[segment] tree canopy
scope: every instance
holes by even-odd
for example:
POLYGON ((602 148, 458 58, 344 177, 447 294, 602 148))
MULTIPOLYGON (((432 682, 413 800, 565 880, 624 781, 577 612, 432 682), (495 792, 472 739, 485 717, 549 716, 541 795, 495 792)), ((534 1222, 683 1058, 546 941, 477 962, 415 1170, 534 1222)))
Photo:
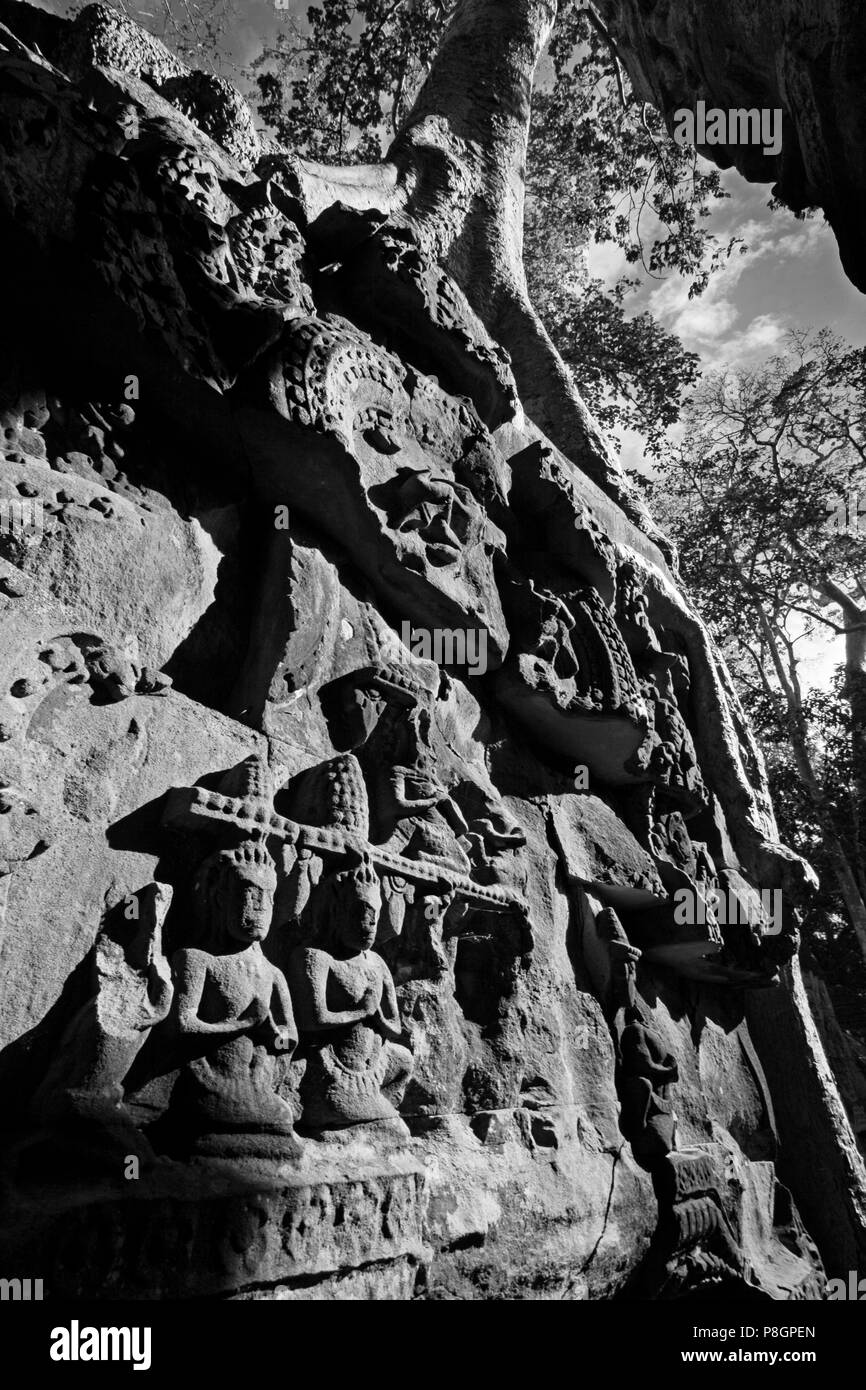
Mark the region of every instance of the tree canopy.
POLYGON ((694 395, 680 441, 667 453, 650 488, 652 504, 680 546, 682 573, 722 646, 767 756, 782 828, 792 844, 824 872, 823 918, 812 916, 816 935, 825 938, 846 923, 866 959, 866 458, 866 350, 853 350, 829 330, 791 332, 785 350, 761 366, 708 374, 694 395), (821 683, 809 683, 803 665, 821 642, 830 656, 821 683))

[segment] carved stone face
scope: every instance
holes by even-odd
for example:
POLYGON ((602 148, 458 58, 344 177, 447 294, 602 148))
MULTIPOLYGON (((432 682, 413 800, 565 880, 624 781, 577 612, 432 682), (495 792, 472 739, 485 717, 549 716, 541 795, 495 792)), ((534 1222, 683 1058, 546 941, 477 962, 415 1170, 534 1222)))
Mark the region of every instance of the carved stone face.
POLYGON ((263 941, 268 935, 274 904, 274 891, 269 879, 250 870, 226 875, 222 907, 226 933, 234 940, 250 944, 263 941))
POLYGON ((344 947, 354 952, 360 952, 368 950, 372 947, 376 938, 378 922, 382 905, 381 890, 372 886, 365 886, 363 893, 354 892, 346 895, 344 910, 337 927, 339 939, 344 947))

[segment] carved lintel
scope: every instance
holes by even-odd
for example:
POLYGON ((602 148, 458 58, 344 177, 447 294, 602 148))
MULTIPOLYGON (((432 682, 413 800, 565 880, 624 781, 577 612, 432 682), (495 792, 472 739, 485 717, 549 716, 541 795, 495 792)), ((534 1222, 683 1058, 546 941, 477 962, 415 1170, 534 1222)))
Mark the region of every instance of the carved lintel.
POLYGON ((495 911, 523 910, 524 904, 519 894, 502 886, 477 884, 466 875, 449 871, 436 864, 410 859, 376 845, 369 845, 352 835, 333 828, 303 825, 272 811, 262 802, 229 796, 203 788, 173 788, 168 794, 163 820, 165 825, 200 831, 208 827, 229 829, 263 839, 273 837, 298 849, 336 858, 368 853, 379 871, 405 878, 425 889, 453 892, 474 905, 495 911))

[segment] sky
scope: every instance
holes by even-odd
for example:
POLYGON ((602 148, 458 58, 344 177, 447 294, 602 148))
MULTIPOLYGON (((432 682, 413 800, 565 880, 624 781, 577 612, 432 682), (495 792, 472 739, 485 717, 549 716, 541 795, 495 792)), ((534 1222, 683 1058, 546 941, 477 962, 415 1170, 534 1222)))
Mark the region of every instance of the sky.
MULTIPOLYGON (((752 363, 780 348, 786 330, 803 326, 830 327, 857 347, 866 343, 866 321, 863 298, 843 273, 834 236, 820 212, 800 221, 785 208, 769 209, 770 185, 748 184, 735 170, 727 170, 721 178, 729 198, 718 203, 706 224, 724 244, 734 234, 743 239, 700 298, 688 300, 688 280, 675 274, 658 283, 643 275, 642 287, 629 302, 629 312, 648 310, 681 338, 687 348, 699 354, 705 366, 712 369, 725 362, 752 363)), ((619 249, 608 244, 588 248, 589 270, 610 285, 626 272, 634 274, 619 249)))
MULTIPOLYGON (((718 203, 706 226, 725 244, 734 233, 743 239, 744 249, 737 248, 700 297, 688 300, 689 280, 675 274, 658 283, 643 274, 641 286, 627 303, 630 314, 648 310, 667 328, 679 336, 687 349, 698 354, 705 370, 754 365, 783 349, 785 332, 796 327, 829 327, 856 347, 866 345, 866 318, 863 295, 847 280, 841 265, 835 236, 820 212, 800 221, 785 208, 769 208, 770 186, 749 184, 734 170, 727 170, 721 178, 730 198, 718 203)), ((829 633, 799 637, 804 686, 825 687, 842 656, 839 639, 832 639, 829 633)), ((606 244, 588 248, 589 272, 611 286, 623 273, 636 274, 617 247, 606 244)), ((638 435, 626 434, 620 454, 625 467, 643 468, 643 445, 638 435)))

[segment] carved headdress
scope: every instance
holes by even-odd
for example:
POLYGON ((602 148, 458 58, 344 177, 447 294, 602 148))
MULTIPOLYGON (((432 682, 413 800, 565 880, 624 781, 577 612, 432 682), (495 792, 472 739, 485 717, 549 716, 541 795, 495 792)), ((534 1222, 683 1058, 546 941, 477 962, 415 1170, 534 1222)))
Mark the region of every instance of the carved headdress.
POLYGON ((360 903, 372 906, 378 910, 382 904, 382 891, 379 877, 370 857, 366 852, 351 850, 341 862, 341 867, 324 879, 317 894, 314 906, 317 935, 322 942, 330 940, 339 929, 340 923, 360 903))
POLYGON ((195 897, 203 921, 210 926, 225 900, 225 890, 227 879, 233 877, 256 881, 272 894, 276 891, 277 877, 276 866, 265 844, 255 840, 247 840, 234 847, 218 851, 210 856, 202 863, 195 880, 195 897))

